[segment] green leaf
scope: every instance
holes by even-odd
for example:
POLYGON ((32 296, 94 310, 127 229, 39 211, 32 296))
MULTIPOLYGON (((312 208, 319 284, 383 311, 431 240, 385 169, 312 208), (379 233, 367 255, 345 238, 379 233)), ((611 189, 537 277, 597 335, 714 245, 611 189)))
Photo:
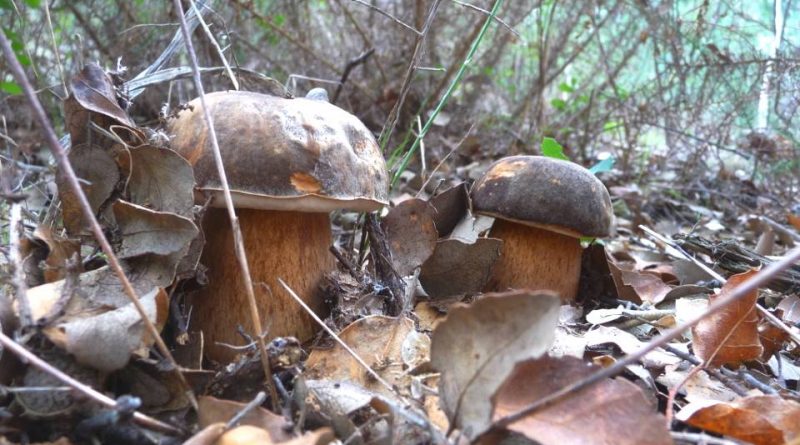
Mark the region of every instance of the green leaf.
POLYGON ((12 95, 17 94, 22 94, 22 89, 17 83, 8 81, 2 81, 0 84, 0 90, 12 95))
POLYGON ((567 104, 564 100, 557 98, 550 100, 550 104, 556 109, 560 111, 562 111, 566 108, 567 104))
POLYGON ((35 8, 39 8, 41 5, 41 0, 25 0, 25 3, 30 7, 35 8))
POLYGON ((545 137, 541 144, 541 148, 543 155, 551 158, 565 160, 570 160, 563 152, 563 148, 554 138, 545 137))
POLYGON ((589 168, 590 172, 596 175, 600 173, 606 172, 611 170, 614 165, 616 160, 613 156, 609 156, 609 157, 601 161, 589 168))
POLYGON ((568 84, 564 82, 562 82, 558 87, 559 90, 566 93, 571 93, 575 91, 573 87, 568 84))
POLYGON ((274 16, 273 22, 277 27, 281 27, 285 22, 285 16, 281 14, 277 14, 279 15, 274 16))
POLYGON ((10 0, 0 0, 0 9, 7 9, 9 10, 13 8, 10 0))
POLYGON ((17 57, 20 64, 24 66, 30 66, 31 62, 30 58, 26 55, 21 53, 17 53, 17 57))
POLYGON ((604 124, 603 129, 604 132, 608 132, 614 130, 619 127, 622 126, 622 123, 618 121, 609 121, 604 124))

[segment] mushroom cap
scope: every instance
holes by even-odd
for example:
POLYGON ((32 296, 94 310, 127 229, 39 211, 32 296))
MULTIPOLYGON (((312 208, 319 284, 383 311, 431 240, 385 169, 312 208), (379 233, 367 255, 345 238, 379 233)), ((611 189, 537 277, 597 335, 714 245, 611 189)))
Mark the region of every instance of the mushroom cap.
MULTIPOLYGON (((371 132, 353 115, 327 102, 302 98, 290 99, 250 92, 218 92, 205 95, 206 102, 213 120, 222 159, 235 207, 243 208, 324 212, 345 208, 360 211, 371 211, 386 205, 388 196, 388 175, 381 151, 371 132)), ((192 100, 168 125, 168 134, 175 135, 170 146, 193 166, 196 184, 196 200, 201 203, 209 193, 214 196, 211 206, 224 207, 222 187, 215 164, 210 135, 203 114, 199 98, 192 100)))
POLYGON ((514 156, 501 159, 492 164, 481 179, 475 184, 471 192, 474 211, 478 213, 556 232, 573 237, 604 237, 610 235, 613 230, 614 215, 607 189, 599 179, 586 169, 572 162, 539 156, 514 156))

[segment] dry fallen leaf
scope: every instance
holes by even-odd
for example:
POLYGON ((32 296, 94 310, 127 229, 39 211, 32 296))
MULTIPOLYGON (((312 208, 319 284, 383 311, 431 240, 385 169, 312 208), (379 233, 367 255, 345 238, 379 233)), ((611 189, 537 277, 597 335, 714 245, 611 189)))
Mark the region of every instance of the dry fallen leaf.
MULTIPOLYGON (((97 145, 89 144, 72 145, 69 155, 69 159, 77 177, 81 180, 81 188, 86 196, 92 210, 96 214, 104 203, 109 199, 121 178, 117 163, 109 151, 97 145)), ((78 197, 69 186, 60 169, 55 177, 61 203, 64 227, 71 236, 77 236, 88 230, 79 202, 78 197)))
POLYGON ((698 401, 685 406, 676 416, 677 419, 683 421, 692 426, 728 436, 751 443, 759 445, 765 445, 786 443, 800 437, 800 404, 794 401, 786 400, 776 395, 762 395, 742 398, 734 402, 698 401))
POLYGON ((505 293, 487 294, 469 306, 455 306, 451 308, 446 320, 437 326, 433 334, 431 353, 431 365, 441 372, 439 391, 443 407, 452 422, 469 437, 474 438, 484 432, 490 425, 492 407, 490 398, 510 373, 517 362, 543 355, 552 344, 559 313, 560 299, 555 293, 519 290, 505 293))
POLYGON ((439 241, 432 256, 423 264, 419 279, 424 291, 433 299, 467 295, 479 293, 484 287, 491 276, 492 269, 501 252, 502 246, 502 240, 491 238, 479 238, 473 244, 468 244, 456 239, 447 239, 439 241))
POLYGON ((199 230, 192 220, 169 212, 159 212, 134 204, 119 200, 113 204, 113 210, 122 240, 122 244, 117 253, 119 258, 128 258, 148 254, 152 254, 164 256, 173 254, 187 249, 192 241, 197 235, 199 230))
MULTIPOLYGON (((341 340, 357 353, 363 359, 386 381, 401 388, 407 387, 409 377, 402 372, 408 367, 403 358, 410 355, 428 357, 428 341, 426 335, 415 332, 413 320, 405 318, 398 319, 382 316, 368 316, 349 325, 339 333, 341 340)), ((312 350, 306 362, 306 377, 310 379, 335 381, 344 380, 356 383, 368 390, 391 397, 395 397, 394 393, 374 379, 347 351, 337 343, 333 348, 312 350)))
MULTIPOLYGON (((598 326, 598 327, 587 332, 584 337, 587 342, 587 347, 596 347, 603 344, 615 344, 624 354, 630 354, 644 347, 645 343, 637 339, 634 335, 615 327, 598 326)), ((674 355, 659 349, 657 349, 646 354, 642 361, 648 369, 658 369, 663 368, 668 365, 673 365, 678 363, 682 360, 674 355)))
MULTIPOLYGON (((603 380, 533 413, 509 425, 507 429, 523 434, 528 438, 543 444, 612 444, 616 445, 671 444, 672 440, 663 417, 650 405, 639 387, 623 378, 603 380)), ((518 364, 511 375, 493 397, 495 404, 493 420, 515 413, 535 401, 596 372, 597 368, 573 357, 554 358, 545 357, 518 364)))
POLYGON ((800 323, 800 297, 793 294, 782 299, 776 308, 782 311, 781 319, 785 322, 791 324, 800 323))
POLYGON ((648 302, 654 304, 662 302, 672 288, 663 282, 661 278, 651 273, 635 270, 635 264, 628 262, 621 262, 614 259, 612 255, 608 255, 608 266, 617 289, 619 298, 637 303, 648 302))
MULTIPOLYGON (((758 292, 754 291, 743 298, 721 310, 701 320, 692 330, 694 353, 704 361, 710 361, 710 366, 721 366, 725 364, 736 364, 749 360, 757 359, 762 355, 763 349, 758 336, 758 317, 755 307, 758 292)), ((756 269, 730 277, 719 293, 710 298, 710 304, 718 299, 725 298, 738 286, 755 274, 756 269)))
POLYGON ((453 230, 461 219, 466 215, 469 205, 469 198, 465 182, 450 188, 438 194, 429 201, 435 210, 433 217, 436 228, 440 237, 445 237, 453 230))
MULTIPOLYGON (((201 395, 198 399, 198 424, 202 428, 221 422, 227 422, 243 409, 247 404, 201 395)), ((286 419, 263 408, 257 407, 248 412, 238 423, 238 425, 246 425, 259 428, 266 432, 273 443, 283 442, 291 439, 291 435, 287 429, 288 423, 286 419)))
POLYGON ((192 167, 184 158, 172 150, 146 145, 129 149, 131 166, 127 189, 131 202, 148 208, 155 211, 175 213, 183 217, 192 218, 192 211, 194 200, 193 190, 195 182, 192 167))
POLYGON ((396 271, 402 276, 410 275, 430 257, 435 248, 438 235, 433 218, 435 210, 428 202, 418 199, 409 199, 390 209, 387 215, 382 219, 381 223, 389 243, 389 247, 392 255, 391 261, 396 271))

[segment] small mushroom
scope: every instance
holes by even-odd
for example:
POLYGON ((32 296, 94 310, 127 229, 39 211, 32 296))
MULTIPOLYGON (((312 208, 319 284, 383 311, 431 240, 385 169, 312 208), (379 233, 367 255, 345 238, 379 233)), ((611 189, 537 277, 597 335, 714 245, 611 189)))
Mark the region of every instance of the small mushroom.
POLYGON ((539 156, 515 156, 502 159, 492 164, 484 175, 471 190, 474 212, 496 218, 490 236, 503 239, 503 249, 486 290, 504 290, 511 288, 549 289, 557 292, 564 301, 572 301, 576 297, 580 275, 582 249, 580 237, 606 237, 613 231, 613 212, 607 188, 590 172, 575 163, 539 156))
MULTIPOLYGON (((374 211, 387 203, 388 177, 383 157, 371 132, 353 115, 327 102, 302 98, 290 99, 249 92, 220 92, 206 95, 206 102, 213 119, 223 162, 239 220, 261 317, 269 338, 292 335, 303 341, 311 338, 318 328, 312 319, 285 291, 276 279, 281 278, 317 313, 325 315, 325 304, 318 288, 321 277, 333 268, 333 258, 328 250, 331 243, 329 212, 340 209, 374 211)), ((204 203, 209 196, 212 200, 203 222, 206 243, 201 261, 207 268, 208 285, 191 297, 193 327, 204 331, 209 357, 219 360, 231 359, 233 352, 215 343, 241 344, 242 340, 235 327, 240 323, 247 332, 253 333, 246 291, 235 255, 232 232, 212 151, 210 137, 199 100, 195 99, 169 126, 169 133, 174 136, 172 147, 193 165, 196 184, 196 203, 204 203)))

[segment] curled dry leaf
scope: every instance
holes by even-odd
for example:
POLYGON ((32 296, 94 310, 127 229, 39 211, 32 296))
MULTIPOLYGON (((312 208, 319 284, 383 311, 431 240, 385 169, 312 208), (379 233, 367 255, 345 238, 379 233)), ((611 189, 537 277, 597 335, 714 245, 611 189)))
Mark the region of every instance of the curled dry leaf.
POLYGON ((491 276, 492 269, 501 252, 502 246, 502 240, 491 238, 480 238, 470 245, 457 239, 447 239, 439 241, 432 256, 423 264, 419 279, 425 292, 432 298, 445 298, 451 296, 460 296, 479 293, 484 287, 491 276))
MULTIPOLYGON (((606 379, 572 394, 509 425, 508 429, 523 434, 530 439, 543 444, 614 444, 619 445, 632 444, 671 444, 672 440, 663 417, 650 405, 639 387, 624 379, 606 379)), ((493 398, 494 403, 493 420, 517 412, 531 403, 596 372, 597 368, 573 357, 554 358, 544 357, 518 364, 511 375, 503 384, 493 398)))
POLYGON ((788 443, 800 437, 800 404, 794 401, 786 400, 776 395, 761 395, 745 397, 734 402, 698 401, 686 405, 676 416, 677 419, 683 421, 692 426, 745 441, 753 444, 762 445, 788 443))
POLYGON ((543 355, 553 342, 559 312, 560 300, 554 293, 541 291, 533 292, 522 290, 504 293, 488 294, 468 306, 452 307, 445 321, 438 325, 433 334, 431 353, 431 363, 441 374, 439 393, 443 407, 453 424, 471 438, 475 438, 490 426, 492 407, 490 399, 518 362, 543 355))
MULTIPOLYGON (((615 327, 598 326, 597 328, 586 333, 585 338, 587 342, 587 347, 596 347, 603 344, 615 344, 624 354, 630 354, 644 347, 645 343, 637 339, 634 335, 615 327)), ((680 362, 680 358, 670 353, 658 349, 648 353, 642 360, 643 364, 647 367, 651 369, 655 368, 660 369, 668 365, 674 365, 680 362)))
MULTIPOLYGON (((72 147, 68 156, 76 175, 81 183, 81 187, 89 202, 92 211, 97 214, 101 207, 111 196, 121 177, 116 161, 109 151, 97 145, 87 144, 79 144, 72 147)), ((62 207, 62 216, 65 228, 70 235, 77 236, 88 230, 77 196, 69 186, 62 172, 59 168, 56 178, 56 182, 62 207)))
POLYGON ((377 427, 385 427, 385 422, 379 422, 371 423, 364 420, 370 416, 370 404, 375 394, 354 383, 347 381, 315 380, 298 379, 293 395, 299 406, 304 407, 307 413, 307 421, 311 424, 331 426, 338 437, 344 437, 351 438, 354 445, 364 444, 364 436, 369 435, 377 427), (363 427, 357 427, 355 421, 363 427), (357 419, 350 419, 357 416, 357 419))
POLYGON ((157 211, 175 213, 183 217, 192 218, 194 178, 192 167, 185 159, 170 149, 161 148, 147 145, 129 149, 131 166, 127 189, 131 203, 139 205, 157 211))
POLYGON ((467 214, 469 206, 469 198, 466 185, 465 183, 461 183, 438 194, 429 201, 435 210, 433 217, 434 221, 439 237, 444 237, 448 235, 464 217, 467 214))
MULTIPOLYGON (((34 232, 34 237, 43 241, 47 246, 49 251, 46 257, 44 271, 44 279, 46 283, 57 281, 64 278, 66 270, 66 263, 80 253, 80 243, 76 240, 66 238, 53 234, 52 230, 46 225, 39 225, 34 232)), ((75 270, 79 272, 82 271, 82 264, 78 255, 78 260, 75 266, 75 270)))
MULTIPOLYGON (((151 345, 153 340, 145 330, 138 313, 126 296, 113 272, 106 267, 80 275, 78 283, 69 283, 66 279, 29 289, 28 294, 33 320, 47 322, 43 329, 44 334, 57 345, 74 355, 78 362, 102 371, 112 371, 125 366, 133 353, 151 345)), ((145 274, 133 283, 148 316, 160 330, 166 321, 168 306, 166 293, 161 288, 147 285, 149 279, 145 274)))
POLYGON ((402 276, 410 275, 430 257, 434 250, 438 234, 433 218, 435 210, 428 202, 418 199, 409 199, 392 208, 381 222, 383 228, 389 243, 393 267, 402 276))
POLYGON ((629 263, 619 262, 614 259, 612 255, 607 255, 608 261, 608 266, 617 289, 617 293, 621 299, 635 302, 636 303, 648 302, 654 304, 663 301, 672 288, 666 284, 657 276, 651 273, 634 270, 635 263, 629 263))
MULTIPOLYGON (((387 382, 400 388, 408 387, 409 377, 402 372, 407 368, 404 357, 410 357, 415 364, 422 357, 428 357, 428 337, 415 331, 413 321, 406 318, 399 319, 382 316, 368 316, 349 325, 338 334, 341 340, 351 348, 387 382)), ((306 376, 311 379, 344 380, 356 383, 368 390, 390 397, 395 397, 394 393, 379 383, 338 343, 333 348, 312 350, 306 362, 306 376)))
POLYGON ((147 208, 120 200, 112 206, 122 240, 122 244, 117 253, 120 258, 129 258, 147 254, 168 255, 187 249, 192 241, 198 235, 198 229, 192 220, 178 215, 174 213, 154 211, 147 208))
MULTIPOLYGON (((721 366, 725 364, 736 364, 749 360, 757 359, 762 355, 763 349, 758 336, 758 316, 755 308, 758 292, 756 290, 721 310, 708 316, 699 322, 692 330, 694 350, 695 354, 704 361, 710 361, 710 366, 721 366)), ((732 276, 721 289, 719 293, 710 297, 709 304, 718 299, 725 298, 738 286, 755 274, 757 270, 752 270, 732 276)))
MULTIPOLYGON (((201 428, 205 428, 214 424, 227 422, 245 408, 246 404, 207 396, 198 397, 198 423, 201 428)), ((246 425, 259 428, 267 432, 271 442, 275 443, 290 440, 292 436, 287 428, 289 424, 286 419, 261 407, 250 410, 236 425, 246 425)))

